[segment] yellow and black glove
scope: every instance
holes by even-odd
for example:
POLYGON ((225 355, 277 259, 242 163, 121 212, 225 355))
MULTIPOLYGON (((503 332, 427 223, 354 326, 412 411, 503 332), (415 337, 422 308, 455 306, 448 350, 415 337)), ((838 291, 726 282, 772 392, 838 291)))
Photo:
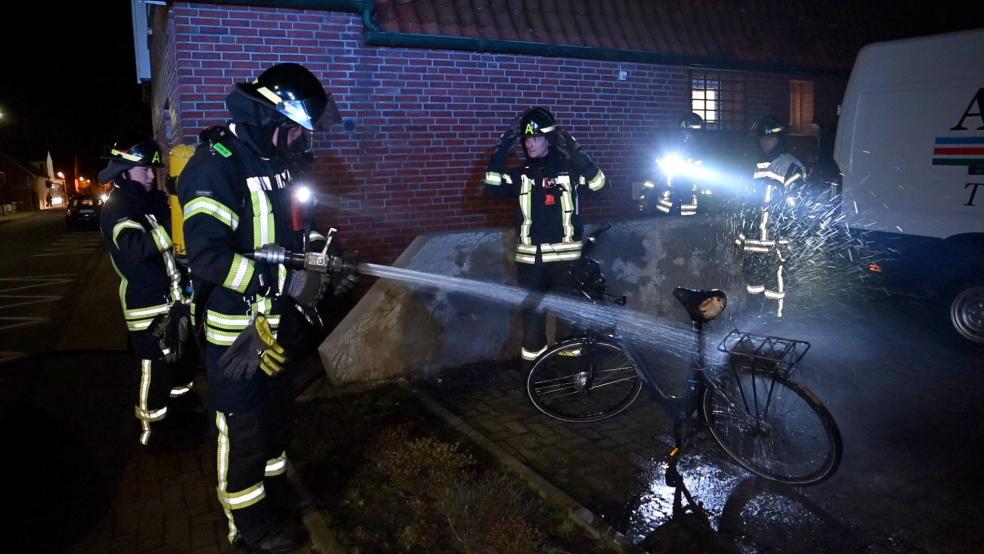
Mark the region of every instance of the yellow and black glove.
POLYGON ((283 346, 276 342, 266 316, 260 315, 254 321, 252 325, 248 326, 218 360, 219 365, 223 370, 224 375, 234 380, 252 379, 258 368, 272 378, 284 372, 287 359, 283 346))

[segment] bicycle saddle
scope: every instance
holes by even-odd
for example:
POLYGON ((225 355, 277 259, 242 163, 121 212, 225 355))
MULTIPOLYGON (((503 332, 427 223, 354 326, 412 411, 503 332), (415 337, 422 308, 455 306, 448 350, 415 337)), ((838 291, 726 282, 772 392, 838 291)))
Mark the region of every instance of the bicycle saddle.
POLYGON ((713 320, 722 313, 728 303, 725 293, 719 289, 705 290, 694 290, 681 287, 676 287, 673 292, 674 297, 682 304, 693 321, 703 323, 713 320))

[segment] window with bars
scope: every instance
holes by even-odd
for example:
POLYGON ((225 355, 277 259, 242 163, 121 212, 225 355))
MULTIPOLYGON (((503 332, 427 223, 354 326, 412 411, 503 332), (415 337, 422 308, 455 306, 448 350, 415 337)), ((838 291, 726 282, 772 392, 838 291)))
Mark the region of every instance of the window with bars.
POLYGON ((706 128, 724 130, 744 130, 746 126, 745 93, 745 83, 744 78, 741 74, 730 72, 694 70, 691 73, 692 110, 704 119, 706 128))

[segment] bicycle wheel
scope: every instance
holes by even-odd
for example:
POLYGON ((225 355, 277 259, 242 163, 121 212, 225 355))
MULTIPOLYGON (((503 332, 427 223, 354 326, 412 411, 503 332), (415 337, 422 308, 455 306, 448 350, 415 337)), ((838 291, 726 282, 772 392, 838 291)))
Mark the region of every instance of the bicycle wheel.
POLYGON ((842 442, 840 433, 831 415, 808 388, 766 373, 746 371, 734 371, 714 381, 705 389, 702 404, 705 418, 715 439, 728 454, 746 469, 765 478, 788 484, 805 485, 818 483, 830 477, 836 470, 842 454, 842 442))
POLYGON ((620 346, 612 343, 579 337, 562 342, 548 350, 535 361, 527 380, 527 390, 532 403, 543 413, 558 420, 570 422, 587 422, 596 421, 616 415, 628 407, 638 396, 642 387, 642 381, 634 365, 620 346))

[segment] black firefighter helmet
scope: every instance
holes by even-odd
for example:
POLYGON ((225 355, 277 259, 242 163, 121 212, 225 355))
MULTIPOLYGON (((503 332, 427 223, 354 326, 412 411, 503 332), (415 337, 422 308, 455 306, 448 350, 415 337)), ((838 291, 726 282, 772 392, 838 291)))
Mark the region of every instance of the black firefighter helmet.
POLYGON ((288 119, 310 131, 314 130, 323 117, 334 123, 341 123, 341 118, 331 95, 326 93, 320 81, 308 70, 299 64, 291 63, 282 63, 273 66, 262 72, 253 82, 238 84, 237 88, 251 99, 269 107, 288 119))
POLYGON ((110 150, 109 155, 101 157, 109 161, 106 167, 98 173, 99 183, 106 183, 114 180, 124 171, 136 166, 163 167, 163 159, 161 149, 156 141, 148 139, 137 143, 126 149, 115 144, 110 150))
POLYGON ((545 108, 539 107, 533 107, 524 114, 521 120, 521 134, 524 138, 529 136, 546 135, 548 136, 556 130, 556 121, 552 113, 545 108))
POLYGON ((704 121, 702 117, 696 113, 691 112, 682 116, 679 122, 679 129, 686 131, 698 131, 703 129, 704 125, 704 121))
POLYGON ((751 129, 752 135, 759 137, 775 136, 782 137, 784 130, 783 124, 779 122, 779 120, 771 116, 765 116, 754 123, 751 129))

